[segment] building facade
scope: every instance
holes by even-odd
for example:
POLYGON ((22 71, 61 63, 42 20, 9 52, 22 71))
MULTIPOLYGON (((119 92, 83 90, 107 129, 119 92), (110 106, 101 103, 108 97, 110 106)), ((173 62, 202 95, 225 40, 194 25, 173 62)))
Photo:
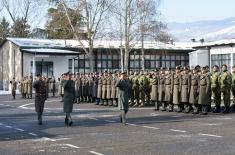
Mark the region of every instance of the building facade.
POLYGON ((189 53, 190 59, 189 63, 191 68, 198 64, 202 66, 207 65, 211 68, 215 65, 221 66, 224 64, 226 64, 227 65, 229 70, 231 71, 233 65, 234 67, 235 63, 235 39, 231 39, 233 40, 223 40, 214 42, 206 43, 203 45, 199 46, 195 46, 194 49, 196 49, 196 51, 189 53))
MULTIPOLYGON (((69 71, 73 73, 89 73, 90 68, 89 59, 82 48, 78 41, 74 40, 60 40, 38 39, 12 38, 7 38, 0 46, 0 58, 1 62, 0 67, 1 71, 0 80, 0 89, 8 90, 10 86, 9 83, 14 76, 18 82, 25 76, 34 76, 39 73, 46 77, 51 78, 53 77, 57 79, 63 73, 69 71)), ((188 53, 193 51, 193 49, 189 47, 179 47, 175 45, 156 42, 145 42, 144 55, 144 64, 146 70, 153 70, 160 67, 175 68, 176 65, 189 66, 189 57, 188 53)), ((94 41, 94 70, 98 72, 103 72, 104 70, 113 71, 121 69, 121 51, 125 48, 120 49, 120 41, 94 41)), ((138 71, 141 70, 141 43, 136 43, 131 49, 129 62, 130 70, 138 71)), ((88 47, 87 42, 84 41, 84 46, 88 47)))

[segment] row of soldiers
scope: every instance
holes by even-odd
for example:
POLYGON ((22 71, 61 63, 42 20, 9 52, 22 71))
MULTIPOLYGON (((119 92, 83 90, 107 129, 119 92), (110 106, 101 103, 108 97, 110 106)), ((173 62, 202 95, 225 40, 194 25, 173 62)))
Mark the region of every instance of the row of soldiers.
POLYGON ((188 113, 192 110, 194 114, 198 114, 200 112, 205 115, 211 110, 211 104, 212 102, 216 105, 212 112, 217 113, 221 112, 221 95, 223 98, 224 106, 223 113, 229 113, 230 109, 230 99, 231 91, 234 97, 235 95, 235 65, 233 68, 233 73, 231 74, 227 69, 227 65, 223 64, 221 68, 221 72, 217 65, 213 66, 213 70, 211 73, 208 66, 203 67, 197 66, 191 71, 186 66, 182 69, 179 65, 173 72, 169 69, 161 68, 161 70, 150 73, 145 74, 141 71, 140 74, 130 72, 129 80, 132 86, 132 93, 130 97, 130 106, 144 106, 147 104, 155 104, 155 110, 183 112, 188 113))
MULTIPOLYGON (((33 89, 33 80, 32 76, 25 76, 21 81, 17 82, 14 77, 11 81, 10 80, 12 95, 14 100, 15 98, 17 87, 18 85, 18 88, 21 94, 23 99, 32 99, 33 89)), ((47 99, 49 96, 49 92, 51 92, 53 97, 55 97, 56 87, 56 82, 54 78, 48 79, 50 78, 43 77, 43 81, 45 81, 46 85, 46 93, 47 99)))
MULTIPOLYGON (((194 114, 198 114, 200 112, 203 114, 207 114, 211 109, 211 104, 214 103, 215 105, 213 112, 217 113, 221 111, 221 95, 223 99, 224 105, 223 113, 229 113, 230 109, 230 90, 235 96, 235 67, 233 67, 233 75, 227 69, 227 65, 222 65, 221 72, 219 67, 215 65, 212 72, 208 71, 210 70, 208 66, 202 67, 198 66, 191 70, 186 67, 183 68, 179 66, 173 71, 173 70, 162 68, 153 72, 146 72, 140 71, 140 73, 130 71, 128 78, 130 82, 132 91, 130 97, 129 105, 133 107, 143 107, 149 105, 155 105, 155 110, 183 112, 189 113, 192 109, 194 114)), ((118 82, 119 72, 115 72, 113 73, 105 71, 104 73, 98 73, 80 74, 74 75, 72 79, 75 81, 75 97, 74 101, 77 103, 82 102, 92 102, 96 101, 96 105, 114 106, 118 106, 118 90, 115 85, 118 82)), ((60 95, 63 96, 63 74, 60 79, 60 95)))
MULTIPOLYGON (((117 106, 117 97, 116 93, 117 89, 115 85, 117 81, 118 75, 117 73, 113 74, 106 71, 103 73, 95 73, 81 74, 73 75, 71 79, 75 81, 75 97, 74 101, 75 103, 86 102, 93 103, 91 102, 96 102, 97 105, 103 105, 108 106, 106 105, 113 106, 117 106)), ((64 93, 63 86, 65 76, 62 74, 60 78, 59 93, 63 98, 64 93)))

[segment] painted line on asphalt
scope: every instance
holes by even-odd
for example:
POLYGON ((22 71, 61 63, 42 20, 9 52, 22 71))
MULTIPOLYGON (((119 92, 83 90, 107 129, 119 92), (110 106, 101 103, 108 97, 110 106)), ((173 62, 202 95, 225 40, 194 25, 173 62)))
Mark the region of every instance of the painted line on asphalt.
POLYGON ((109 123, 116 123, 116 121, 108 120, 103 120, 109 123))
POLYGON ((214 137, 218 138, 222 138, 222 136, 210 134, 199 133, 198 135, 203 136, 214 137))
POLYGON ((97 155, 104 155, 104 154, 96 152, 97 151, 88 151, 91 153, 97 155))
POLYGON ((19 128, 14 128, 17 130, 22 132, 26 130, 24 130, 19 128))
POLYGON ((70 144, 64 144, 67 146, 73 148, 79 149, 80 147, 70 144))
POLYGON ((41 140, 44 141, 50 141, 55 142, 57 140, 46 137, 42 137, 41 140))
POLYGON ((7 128, 14 128, 11 126, 4 126, 7 128))
POLYGON ((33 133, 28 133, 28 135, 37 136, 39 136, 37 134, 33 133))
POLYGON ((97 120, 98 122, 99 119, 91 117, 87 117, 92 120, 97 120))
POLYGON ((128 125, 134 126, 138 126, 138 125, 130 123, 125 123, 128 125))
POLYGON ((178 132, 182 133, 186 133, 187 131, 182 130, 170 129, 170 131, 178 132))
POLYGON ((172 116, 170 117, 177 118, 182 117, 184 116, 179 116, 175 115, 177 116, 172 116))
POLYGON ((159 130, 159 128, 148 126, 140 126, 142 127, 151 129, 158 130, 159 130))

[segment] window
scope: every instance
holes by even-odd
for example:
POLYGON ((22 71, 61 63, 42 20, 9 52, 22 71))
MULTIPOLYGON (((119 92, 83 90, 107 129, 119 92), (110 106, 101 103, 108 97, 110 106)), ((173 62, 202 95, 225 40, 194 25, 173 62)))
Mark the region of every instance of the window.
POLYGON ((117 69, 119 68, 119 60, 113 60, 112 64, 112 68, 117 69))
POLYGON ((146 69, 150 69, 151 67, 151 61, 147 60, 145 60, 145 67, 146 69))
POLYGON ((231 63, 231 55, 229 54, 218 54, 214 55, 211 55, 211 64, 212 66, 216 65, 221 66, 224 64, 226 64, 228 66, 228 70, 232 69, 231 68, 230 61, 231 63))

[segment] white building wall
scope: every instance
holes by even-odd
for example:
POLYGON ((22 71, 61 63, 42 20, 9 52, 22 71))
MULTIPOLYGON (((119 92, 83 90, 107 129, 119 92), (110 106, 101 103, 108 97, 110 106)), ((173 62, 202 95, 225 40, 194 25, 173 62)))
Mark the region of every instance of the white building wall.
POLYGON ((35 61, 42 61, 43 58, 43 61, 48 61, 53 62, 53 67, 54 77, 57 79, 63 73, 68 72, 68 60, 74 58, 74 56, 58 56, 40 55, 36 55, 25 53, 24 54, 24 76, 29 76, 31 74, 31 70, 33 73, 33 69, 31 67, 31 61, 33 61, 33 57, 35 57, 35 61))
POLYGON ((198 65, 202 66, 209 65, 210 65, 209 62, 210 64, 209 59, 209 51, 207 50, 199 50, 189 53, 189 64, 191 69, 198 65))

